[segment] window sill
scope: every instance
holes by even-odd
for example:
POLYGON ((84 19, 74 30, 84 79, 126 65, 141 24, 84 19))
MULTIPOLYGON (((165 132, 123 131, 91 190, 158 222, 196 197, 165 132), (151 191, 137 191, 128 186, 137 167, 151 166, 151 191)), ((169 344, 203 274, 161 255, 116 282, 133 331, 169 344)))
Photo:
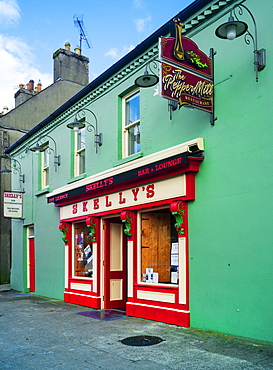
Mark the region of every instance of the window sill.
POLYGON ((67 181, 67 184, 69 184, 77 181, 82 179, 86 177, 86 174, 81 174, 83 175, 80 175, 70 179, 70 180, 67 181))
POLYGON ((133 154, 127 157, 120 159, 115 166, 115 167, 123 164, 137 159, 143 157, 143 153, 142 152, 138 152, 138 153, 133 154))
POLYGON ((45 194, 51 192, 51 189, 47 187, 48 188, 45 188, 41 190, 36 192, 35 195, 36 196, 40 196, 45 194))
POLYGON ((164 288, 169 289, 173 288, 178 289, 179 284, 171 283, 152 283, 144 282, 140 282, 134 285, 139 286, 147 286, 156 288, 160 288, 160 289, 164 288))

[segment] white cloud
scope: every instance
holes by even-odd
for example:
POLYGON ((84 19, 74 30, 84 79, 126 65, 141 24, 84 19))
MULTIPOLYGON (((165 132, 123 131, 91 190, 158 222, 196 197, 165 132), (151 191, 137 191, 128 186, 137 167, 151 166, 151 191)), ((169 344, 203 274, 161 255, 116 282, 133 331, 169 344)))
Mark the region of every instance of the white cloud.
POLYGON ((20 8, 16 0, 0 0, 0 24, 10 25, 17 22, 19 20, 20 16, 20 8))
POLYGON ((141 0, 133 0, 133 7, 139 9, 139 8, 143 8, 145 7, 145 3, 141 0))
POLYGON ((124 46, 120 51, 119 49, 114 47, 110 49, 103 55, 111 57, 113 60, 117 60, 119 59, 136 47, 134 45, 130 45, 128 46, 124 46))
POLYGON ((140 19, 136 19, 134 22, 136 27, 137 32, 143 32, 147 30, 149 30, 149 25, 152 19, 151 15, 150 17, 149 15, 148 17, 140 19))
POLYGON ((123 47, 122 51, 122 55, 124 55, 128 53, 135 48, 135 46, 131 44, 131 45, 123 47))
POLYGON ((111 57, 113 59, 117 59, 118 57, 118 49, 116 48, 112 48, 110 49, 103 55, 111 57))
POLYGON ((0 49, 1 71, 0 106, 0 112, 4 106, 8 106, 9 110, 15 106, 14 101, 14 95, 17 90, 20 83, 25 84, 31 79, 35 80, 35 86, 40 78, 44 88, 53 82, 51 75, 42 73, 34 66, 33 62, 36 59, 28 45, 19 38, 10 36, 11 37, 0 35, 0 49))

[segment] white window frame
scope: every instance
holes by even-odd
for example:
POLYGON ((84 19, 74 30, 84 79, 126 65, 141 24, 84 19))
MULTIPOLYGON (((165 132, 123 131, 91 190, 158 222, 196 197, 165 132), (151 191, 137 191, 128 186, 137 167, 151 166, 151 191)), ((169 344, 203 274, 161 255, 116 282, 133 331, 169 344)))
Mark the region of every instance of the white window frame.
POLYGON ((82 163, 81 164, 82 158, 82 154, 85 153, 86 146, 85 139, 84 142, 84 147, 78 145, 78 138, 80 133, 84 132, 84 139, 86 133, 85 128, 75 132, 74 141, 75 152, 74 161, 74 175, 77 176, 81 175, 85 173, 85 163, 84 166, 84 171, 82 172, 80 171, 82 163))
POLYGON ((123 158, 127 157, 129 156, 140 152, 140 150, 138 151, 133 153, 129 153, 129 129, 138 125, 139 125, 140 128, 140 116, 139 119, 129 124, 126 124, 126 103, 128 99, 129 99, 138 93, 139 95, 141 90, 137 89, 122 97, 122 131, 123 135, 122 142, 122 150, 123 158))
POLYGON ((49 149, 50 151, 48 144, 44 146, 45 150, 41 152, 41 183, 42 189, 45 189, 49 187, 49 149))

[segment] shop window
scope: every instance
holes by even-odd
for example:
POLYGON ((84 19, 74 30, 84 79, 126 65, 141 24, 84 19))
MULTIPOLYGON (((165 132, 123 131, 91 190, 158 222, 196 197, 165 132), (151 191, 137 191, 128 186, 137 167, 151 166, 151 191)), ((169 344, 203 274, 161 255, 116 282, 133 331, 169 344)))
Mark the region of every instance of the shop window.
POLYGON ((123 153, 124 157, 140 152, 140 95, 139 91, 129 94, 123 98, 123 136, 124 134, 123 141, 123 153))
POLYGON ((83 128, 76 132, 75 133, 75 176, 78 176, 85 173, 85 128, 83 128))
POLYGON ((174 226, 175 221, 168 209, 154 211, 141 213, 141 272, 142 276, 141 281, 148 283, 178 284, 178 236, 174 226))
POLYGON ((93 277, 93 252, 91 238, 89 235, 90 231, 85 222, 74 223, 74 240, 73 257, 73 261, 74 277, 93 277))
POLYGON ((49 149, 48 145, 47 145, 42 148, 44 149, 41 153, 41 188, 44 189, 48 187, 49 185, 49 149))

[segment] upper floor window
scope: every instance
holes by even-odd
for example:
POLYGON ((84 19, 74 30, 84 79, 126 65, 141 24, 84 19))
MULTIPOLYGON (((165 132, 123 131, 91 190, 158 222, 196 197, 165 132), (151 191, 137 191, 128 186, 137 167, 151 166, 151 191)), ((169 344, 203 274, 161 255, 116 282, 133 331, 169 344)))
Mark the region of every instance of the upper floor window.
POLYGON ((75 133, 75 176, 78 176, 85 173, 85 128, 83 128, 76 132, 75 133))
POLYGON ((123 98, 123 135, 124 133, 123 141, 124 145, 123 146, 123 155, 124 157, 140 152, 140 95, 139 91, 129 94, 123 98))
POLYGON ((49 185, 49 149, 48 145, 46 145, 41 153, 41 179, 42 189, 47 188, 49 185))

